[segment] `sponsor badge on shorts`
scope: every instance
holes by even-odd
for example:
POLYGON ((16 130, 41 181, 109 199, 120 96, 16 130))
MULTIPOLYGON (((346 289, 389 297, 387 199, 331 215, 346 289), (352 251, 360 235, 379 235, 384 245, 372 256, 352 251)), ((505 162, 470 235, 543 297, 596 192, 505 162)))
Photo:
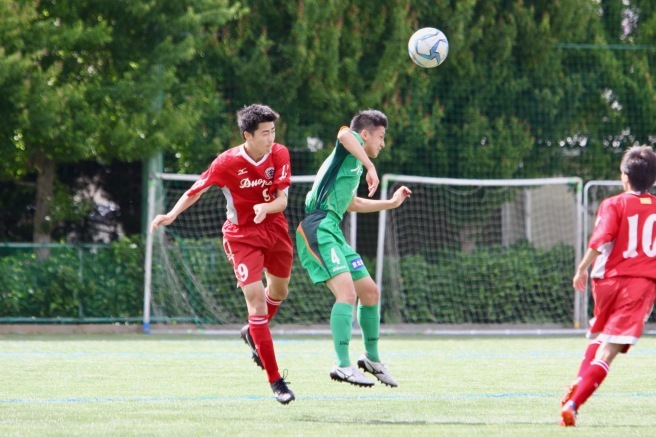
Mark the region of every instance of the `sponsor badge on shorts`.
POLYGON ((364 264, 361 258, 358 258, 351 261, 351 267, 355 270, 359 269, 364 267, 364 264))

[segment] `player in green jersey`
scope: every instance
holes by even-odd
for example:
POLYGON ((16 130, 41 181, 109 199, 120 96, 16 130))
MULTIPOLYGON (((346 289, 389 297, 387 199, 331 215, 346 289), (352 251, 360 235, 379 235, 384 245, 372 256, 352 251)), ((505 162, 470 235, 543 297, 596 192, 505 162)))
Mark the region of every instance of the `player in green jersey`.
POLYGON ((359 112, 354 116, 349 127, 342 127, 338 133, 336 147, 320 168, 312 188, 307 195, 305 204, 307 215, 296 230, 296 244, 300 260, 314 283, 325 283, 336 298, 330 317, 330 324, 336 355, 336 363, 330 373, 332 380, 347 382, 359 386, 373 386, 373 382, 351 364, 349 354, 354 306, 358 297, 357 319, 362 331, 365 352, 357 361, 358 367, 372 374, 383 383, 393 387, 398 385, 379 358, 378 345, 380 327, 379 290, 363 263, 361 257, 349 246, 340 228, 340 223, 346 210, 360 213, 380 211, 399 207, 412 192, 405 186, 397 189, 390 200, 379 200, 357 197, 357 190, 364 167, 368 186, 368 196, 372 197, 377 189, 379 181, 375 167, 369 158, 376 158, 385 145, 385 135, 388 124, 387 117, 382 112, 372 109, 359 112))

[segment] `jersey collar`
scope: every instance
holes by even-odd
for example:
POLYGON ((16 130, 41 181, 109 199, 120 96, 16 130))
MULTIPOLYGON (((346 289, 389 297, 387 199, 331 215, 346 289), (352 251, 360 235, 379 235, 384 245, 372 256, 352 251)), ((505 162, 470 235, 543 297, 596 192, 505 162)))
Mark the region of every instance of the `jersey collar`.
POLYGON ((243 144, 239 146, 239 154, 245 159, 251 163, 256 166, 258 166, 266 160, 270 153, 265 154, 258 162, 254 161, 248 154, 245 149, 245 145, 243 144))

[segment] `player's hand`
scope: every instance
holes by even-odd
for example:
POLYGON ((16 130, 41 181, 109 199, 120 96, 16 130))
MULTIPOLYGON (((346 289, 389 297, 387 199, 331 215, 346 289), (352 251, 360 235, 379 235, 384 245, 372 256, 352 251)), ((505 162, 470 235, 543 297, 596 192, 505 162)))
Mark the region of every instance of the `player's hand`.
POLYGON ((265 202, 260 204, 256 204, 253 208, 255 215, 254 219, 254 223, 258 224, 262 222, 265 218, 268 212, 268 206, 265 202))
POLYGON ((586 289, 587 284, 588 280, 588 275, 587 270, 583 271, 578 271, 576 272, 574 277, 573 278, 573 286, 577 291, 584 292, 586 289))
POLYGON ((150 233, 153 233, 158 227, 170 225, 175 219, 175 217, 172 217, 168 215, 162 214, 160 214, 155 217, 151 223, 150 228, 150 233))
POLYGON ((365 177, 368 187, 368 197, 372 197, 375 193, 377 189, 379 184, 379 180, 375 166, 371 165, 367 170, 366 179, 365 177))
POLYGON ((411 197, 412 193, 410 189, 409 190, 406 186, 402 186, 395 191, 391 199, 395 207, 397 207, 401 205, 408 197, 411 197))

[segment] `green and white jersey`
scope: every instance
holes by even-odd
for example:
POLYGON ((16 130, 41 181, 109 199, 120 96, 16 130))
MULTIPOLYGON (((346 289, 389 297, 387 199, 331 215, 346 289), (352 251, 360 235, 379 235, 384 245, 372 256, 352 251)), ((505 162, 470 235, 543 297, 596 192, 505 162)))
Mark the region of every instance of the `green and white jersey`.
MULTIPOLYGON (((356 195, 363 169, 362 163, 354 156, 337 140, 335 148, 327 159, 322 164, 312 187, 306 196, 305 207, 306 213, 321 210, 335 213, 341 220, 352 200, 356 195)), ((352 131, 362 146, 363 141, 359 134, 352 131)))

